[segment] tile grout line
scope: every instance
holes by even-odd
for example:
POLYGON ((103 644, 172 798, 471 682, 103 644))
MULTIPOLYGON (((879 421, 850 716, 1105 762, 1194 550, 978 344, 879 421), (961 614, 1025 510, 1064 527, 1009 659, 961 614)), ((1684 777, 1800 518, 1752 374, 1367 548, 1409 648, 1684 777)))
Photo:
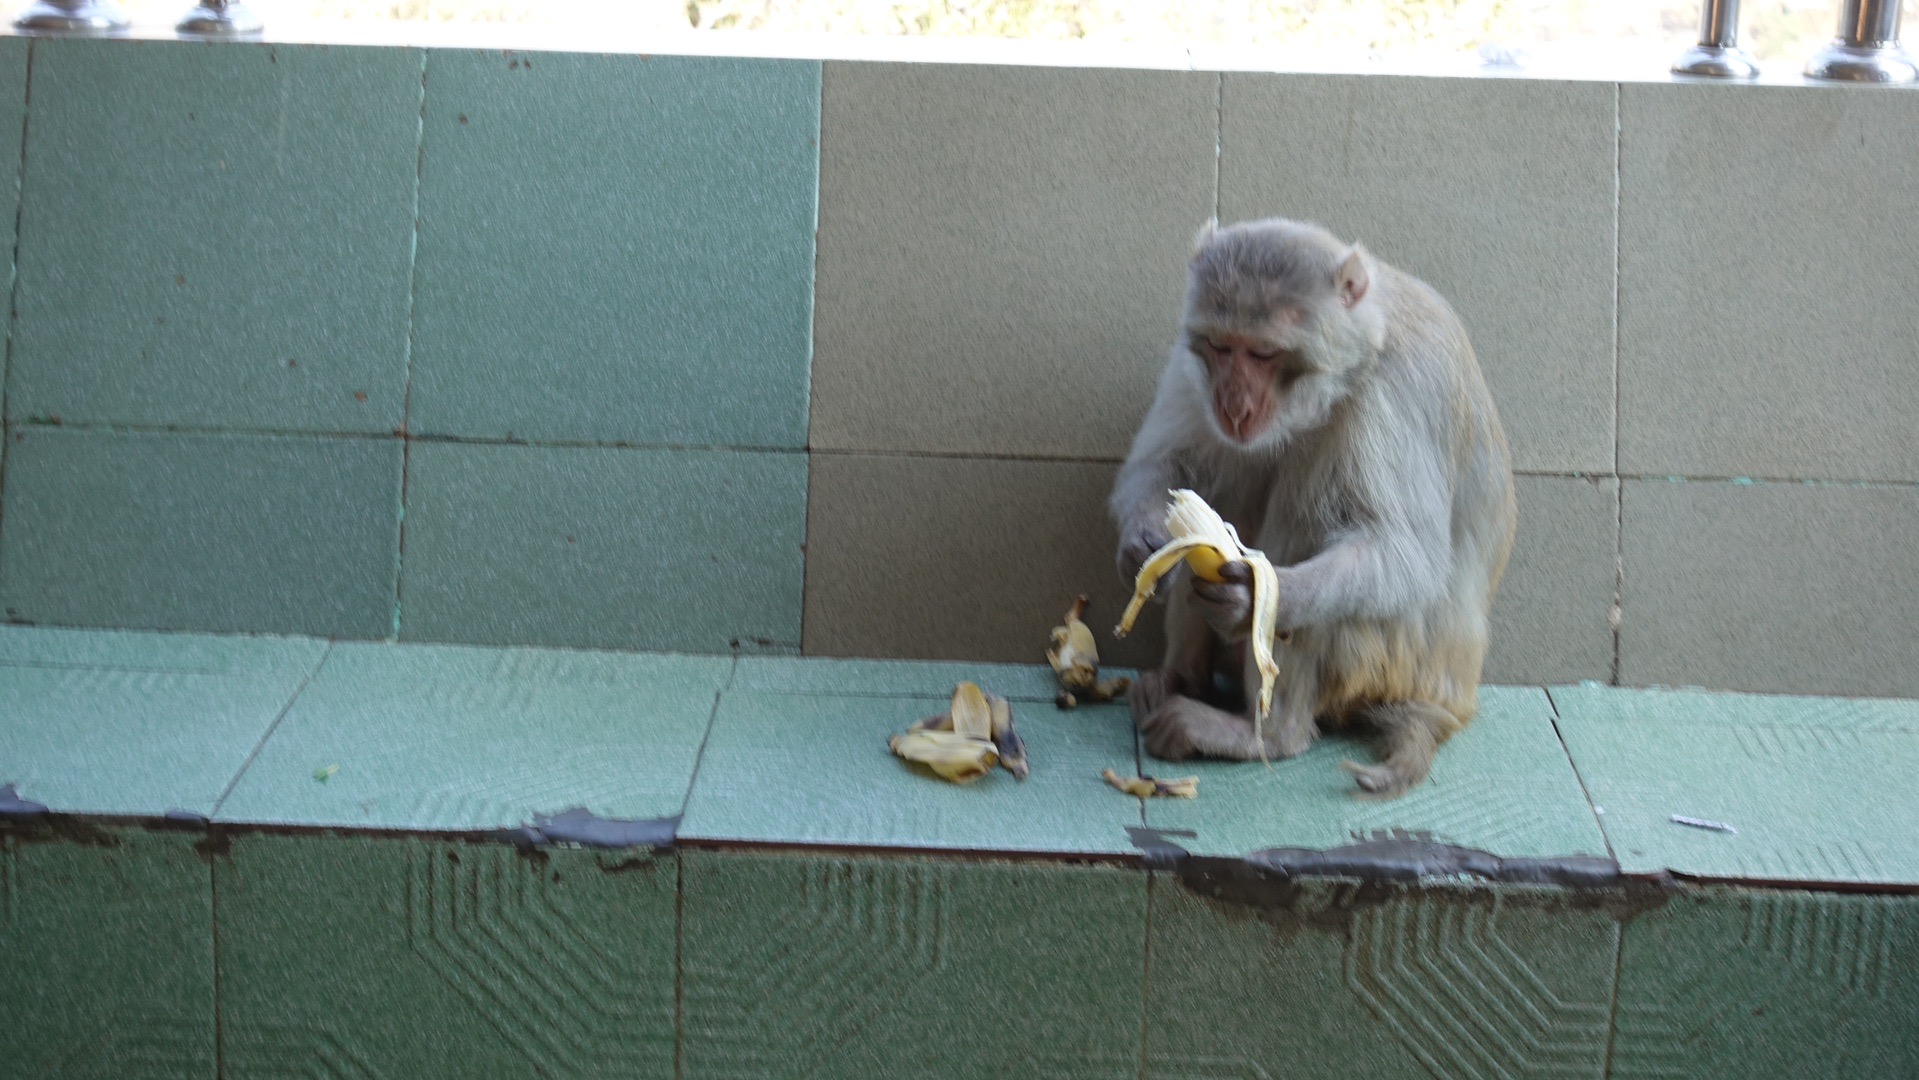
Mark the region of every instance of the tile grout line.
POLYGON ((684 859, 675 852, 675 928, 674 983, 673 1060, 673 1076, 678 1080, 683 1076, 684 980, 684 896, 685 884, 684 859))
MULTIPOLYGON (((37 50, 35 42, 28 39, 23 83, 23 114, 15 185, 16 199, 15 236, 9 269, 9 318, 3 356, 0 360, 0 519, 4 518, 5 475, 10 471, 11 455, 6 451, 14 430, 7 419, 8 393, 11 380, 11 364, 18 318, 20 238, 24 219, 24 184, 30 123, 33 64, 37 50)), ((0 529, 0 543, 4 543, 4 531, 0 529)))
POLYGON ((806 374, 806 430, 802 443, 804 474, 801 523, 801 558, 799 646, 802 656, 805 648, 807 600, 810 574, 811 472, 813 449, 811 438, 815 384, 813 371, 816 360, 820 303, 818 295, 820 254, 821 212, 824 184, 823 172, 826 137, 826 86, 829 64, 823 60, 819 62, 820 82, 814 136, 814 184, 811 276, 809 284, 809 309, 806 374))
POLYGON ((329 659, 335 643, 329 639, 318 660, 294 690, 223 791, 208 814, 209 821, 216 816, 282 722, 329 659))
POLYGON ((741 659, 740 653, 734 652, 724 683, 716 689, 707 724, 703 733, 680 809, 681 821, 690 806, 691 796, 704 760, 704 755, 717 720, 717 716, 724 694, 731 690, 741 659))
POLYGON ((1552 723, 1556 737, 1581 789, 1582 796, 1588 805, 1589 812, 1606 846, 1607 855, 1617 863, 1617 855, 1610 836, 1605 827, 1600 809, 1595 803, 1578 765, 1565 741, 1560 725, 1559 707, 1550 687, 1542 687, 1552 712, 1552 723))
POLYGON ((1613 922, 1615 938, 1615 960, 1609 1004, 1608 1027, 1601 1073, 1602 1078, 1613 1077, 1613 1065, 1618 1035, 1618 1023, 1623 973, 1623 961, 1624 941, 1631 919, 1624 919, 1613 922))
POLYGON ((1220 212, 1221 184, 1223 148, 1223 102, 1224 72, 1216 72, 1214 76, 1215 82, 1214 148, 1212 204, 1212 220, 1217 223, 1220 212))
POLYGON ((403 613, 406 521, 411 468, 410 408, 412 384, 411 366, 415 344, 421 201, 424 171, 424 136, 429 58, 432 51, 423 49, 421 53, 420 78, 420 101, 416 139, 416 172, 413 196, 413 222, 409 255, 409 279, 406 335, 403 360, 403 412, 400 430, 402 465, 397 545, 395 561, 394 600, 389 641, 399 641, 403 613))
POLYGON ((209 858, 208 862, 212 961, 214 1050, 215 1080, 222 1080, 226 1077, 223 1008, 218 873, 218 860, 209 858))
MULTIPOLYGON (((1620 441, 1621 437, 1620 318, 1620 294, 1622 191, 1622 84, 1614 83, 1614 219, 1612 283, 1613 316, 1612 321, 1612 373, 1614 385, 1613 448, 1613 475, 1619 478, 1621 470, 1620 441)), ((1615 568, 1614 594, 1608 614, 1612 640, 1612 658, 1609 682, 1615 686, 1620 684, 1624 570, 1623 547, 1623 503, 1624 480, 1618 479, 1615 494, 1615 568)))

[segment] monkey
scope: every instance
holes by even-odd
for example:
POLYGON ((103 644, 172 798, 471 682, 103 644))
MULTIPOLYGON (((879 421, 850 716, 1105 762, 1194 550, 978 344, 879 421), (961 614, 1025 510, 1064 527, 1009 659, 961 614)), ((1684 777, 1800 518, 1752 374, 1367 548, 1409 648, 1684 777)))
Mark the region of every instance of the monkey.
POLYGON ((1375 737, 1375 763, 1342 762, 1364 797, 1396 797, 1426 779, 1438 747, 1472 720, 1487 641, 1489 609, 1510 552, 1517 517, 1509 448, 1463 324, 1435 289, 1312 223, 1270 218, 1223 227, 1210 222, 1195 239, 1180 333, 1112 490, 1108 506, 1119 527, 1118 568, 1130 581, 1149 554, 1168 540, 1163 521, 1170 488, 1193 488, 1276 566, 1281 608, 1273 654, 1280 668, 1269 716, 1255 718, 1259 674, 1250 656, 1251 598, 1246 563, 1228 563, 1222 583, 1200 581, 1184 568, 1166 592, 1166 646, 1161 668, 1141 672, 1128 698, 1147 751, 1166 760, 1199 756, 1243 760, 1296 757, 1324 730, 1349 730, 1375 737))

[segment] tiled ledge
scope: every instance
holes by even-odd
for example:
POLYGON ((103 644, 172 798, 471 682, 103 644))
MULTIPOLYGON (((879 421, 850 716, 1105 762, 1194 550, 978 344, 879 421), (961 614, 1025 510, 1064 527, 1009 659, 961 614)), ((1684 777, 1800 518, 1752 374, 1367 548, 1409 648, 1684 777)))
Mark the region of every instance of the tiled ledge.
POLYGON ((1442 750, 1432 778, 1403 799, 1359 800, 1336 763, 1368 752, 1352 739, 1326 738, 1301 758, 1260 766, 1142 761, 1123 705, 1057 711, 1044 666, 602 652, 9 627, 0 632, 0 778, 21 808, 93 817, 199 819, 207 824, 464 834, 522 829, 574 809, 608 821, 660 823, 650 835, 680 842, 1164 859, 1169 843, 1194 856, 1236 858, 1272 849, 1324 851, 1388 837, 1466 849, 1505 859, 1613 859, 1628 878, 1672 874, 1703 880, 1919 890, 1919 804, 1896 796, 1919 761, 1919 702, 1783 697, 1600 687, 1486 687, 1480 718, 1442 750), (1001 773, 970 787, 945 786, 914 773, 886 753, 885 736, 934 711, 959 679, 974 679, 1014 700, 1035 771, 1024 783, 1001 773), (1097 778, 1105 767, 1199 774, 1200 799, 1141 801, 1114 793, 1097 778), (1729 825, 1725 831, 1675 824, 1674 815, 1729 825))
POLYGON ((1139 763, 1122 706, 1054 710, 1049 672, 1036 666, 614 653, 10 628, 0 630, 0 781, 18 788, 0 815, 0 1054, 25 1076, 973 1076, 1380 1076, 1907 1076, 1919 1071, 1909 1020, 1919 1000, 1919 896, 1919 873, 1909 843, 1915 811, 1898 779, 1914 765, 1914 705, 1600 688, 1487 688, 1483 715, 1443 753, 1432 781, 1396 803, 1354 800, 1334 761, 1364 749, 1335 740, 1275 766, 1200 764, 1200 799, 1144 805, 1103 786, 1095 772, 1139 763), (915 775, 885 753, 883 735, 933 711, 957 678, 974 678, 1014 699, 1035 772, 957 788, 915 775), (519 827, 575 805, 603 818, 678 825, 677 845, 613 850, 535 843, 519 827), (1408 849, 1442 874, 1417 881, 1276 872, 1318 849, 1363 862, 1360 838, 1408 849), (1468 865, 1620 865, 1627 872, 1572 888, 1480 880, 1445 870, 1443 856, 1466 849, 1468 865), (1736 824, 1737 834, 1672 825, 1673 811, 1736 824), (1663 869, 1750 883, 1699 885, 1658 877, 1663 869))

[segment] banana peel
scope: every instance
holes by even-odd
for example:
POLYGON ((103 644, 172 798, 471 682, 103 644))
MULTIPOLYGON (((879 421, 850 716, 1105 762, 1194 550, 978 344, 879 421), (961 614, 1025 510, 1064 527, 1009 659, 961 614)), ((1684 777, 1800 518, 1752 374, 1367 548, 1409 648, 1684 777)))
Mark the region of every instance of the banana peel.
POLYGON ((915 722, 903 733, 889 738, 889 749, 904 760, 925 765, 941 778, 956 783, 970 783, 988 774, 997 763, 1023 781, 1030 771, 1023 742, 1015 729, 1010 703, 1004 697, 984 690, 972 682, 958 683, 947 711, 915 722))
POLYGON ((1234 528, 1191 489, 1170 490, 1171 499, 1164 524, 1172 539, 1146 559, 1136 578, 1135 592, 1114 632, 1123 638, 1131 629, 1146 601, 1153 596, 1159 580, 1184 561, 1195 575, 1208 582, 1222 582, 1221 570, 1229 562, 1245 562, 1251 570, 1253 613, 1250 646, 1261 677, 1254 719, 1255 732, 1263 749, 1262 721, 1271 711, 1278 666, 1272 651, 1277 638, 1280 600, 1276 570, 1262 552, 1244 546, 1234 528))
POLYGON ((1112 701, 1125 693, 1132 683, 1125 677, 1098 679, 1099 658, 1094 636, 1083 619, 1091 598, 1081 593, 1067 611, 1062 624, 1053 628, 1051 634, 1052 648, 1047 649, 1046 656, 1062 688, 1054 703, 1062 709, 1074 709, 1081 699, 1097 702, 1112 701))
POLYGON ((1196 798, 1198 776, 1193 776, 1164 780, 1148 776, 1122 777, 1110 768, 1103 770, 1102 777, 1108 784, 1125 793, 1143 798, 1164 797, 1196 798))

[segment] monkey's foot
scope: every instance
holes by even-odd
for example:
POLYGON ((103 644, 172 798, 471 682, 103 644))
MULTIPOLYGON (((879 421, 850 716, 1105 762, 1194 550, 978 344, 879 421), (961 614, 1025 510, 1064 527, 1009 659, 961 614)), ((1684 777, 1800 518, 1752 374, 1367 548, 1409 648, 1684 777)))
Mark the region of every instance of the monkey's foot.
POLYGON ((1310 748, 1316 737, 1317 731, 1315 723, 1310 719, 1303 722, 1292 719, 1282 720, 1274 716, 1266 719, 1268 751, 1271 758, 1283 760, 1298 756, 1310 748))
POLYGON ((1419 783, 1427 773, 1421 769, 1417 775, 1408 775, 1408 769, 1390 764, 1365 765, 1349 760, 1343 760, 1340 767, 1353 776, 1357 785, 1366 797, 1380 799, 1396 798, 1419 783))

